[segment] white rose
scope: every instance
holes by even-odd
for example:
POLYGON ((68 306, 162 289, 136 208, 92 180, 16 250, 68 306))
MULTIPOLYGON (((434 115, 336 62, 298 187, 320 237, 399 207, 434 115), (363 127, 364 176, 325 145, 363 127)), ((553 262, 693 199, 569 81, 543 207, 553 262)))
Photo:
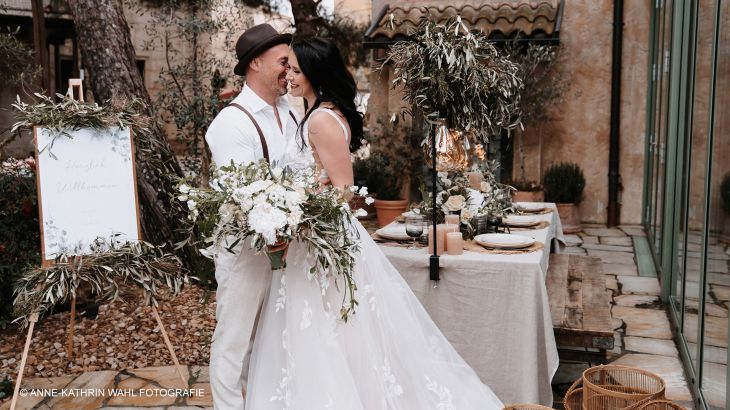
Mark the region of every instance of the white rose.
POLYGON ((450 211, 454 212, 459 211, 463 209, 466 203, 465 198, 461 195, 456 195, 449 197, 444 206, 450 211))
POLYGON ((461 212, 461 219, 462 223, 468 223, 473 217, 474 216, 472 212, 468 209, 463 209, 461 212))
POLYGON ((491 191, 491 186, 488 182, 484 181, 482 182, 481 183, 480 190, 483 192, 487 192, 491 191))

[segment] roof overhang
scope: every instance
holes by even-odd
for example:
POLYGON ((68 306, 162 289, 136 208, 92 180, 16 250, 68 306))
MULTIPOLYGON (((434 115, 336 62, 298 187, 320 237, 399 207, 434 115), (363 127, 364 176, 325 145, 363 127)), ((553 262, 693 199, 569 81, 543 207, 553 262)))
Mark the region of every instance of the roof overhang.
POLYGON ((422 18, 442 23, 458 15, 469 28, 486 34, 490 41, 497 42, 512 41, 538 43, 558 43, 564 4, 564 0, 534 0, 504 1, 493 4, 465 5, 457 7, 452 5, 442 6, 443 2, 414 6, 396 5, 398 6, 384 5, 364 34, 364 47, 371 49, 386 48, 398 41, 408 40, 422 18))

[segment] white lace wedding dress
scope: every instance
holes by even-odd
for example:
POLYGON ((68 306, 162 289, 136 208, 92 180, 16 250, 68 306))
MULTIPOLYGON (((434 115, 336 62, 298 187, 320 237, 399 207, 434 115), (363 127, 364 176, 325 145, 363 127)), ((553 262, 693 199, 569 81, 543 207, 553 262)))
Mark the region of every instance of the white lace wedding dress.
MULTIPOLYGON (((318 283, 306 278, 311 263, 303 244, 291 243, 287 259, 288 268, 274 272, 272 285, 259 320, 250 366, 246 406, 248 410, 290 409, 301 410, 463 410, 502 409, 502 403, 457 353, 436 326, 405 282, 358 221, 353 220, 361 241, 361 252, 357 261, 354 276, 358 289, 355 297, 360 303, 354 316, 346 323, 339 319, 339 310, 343 300, 342 295, 333 285, 323 295, 318 283)), ((314 160, 309 146, 302 152, 292 143, 290 166, 310 166, 314 160)))

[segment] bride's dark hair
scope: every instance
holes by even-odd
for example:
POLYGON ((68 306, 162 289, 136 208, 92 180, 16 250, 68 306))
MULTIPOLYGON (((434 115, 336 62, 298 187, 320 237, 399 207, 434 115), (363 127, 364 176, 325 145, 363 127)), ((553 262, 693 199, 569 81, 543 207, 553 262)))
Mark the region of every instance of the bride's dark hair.
POLYGON ((319 107, 323 102, 331 103, 338 108, 348 122, 351 134, 349 148, 352 153, 361 147, 363 134, 363 119, 355 104, 357 90, 355 81, 345 65, 340 52, 336 45, 330 41, 323 38, 313 37, 294 41, 291 47, 297 58, 300 70, 307 77, 316 96, 316 101, 310 110, 305 99, 305 107, 306 113, 299 126, 299 135, 304 146, 303 126, 313 111, 319 107))

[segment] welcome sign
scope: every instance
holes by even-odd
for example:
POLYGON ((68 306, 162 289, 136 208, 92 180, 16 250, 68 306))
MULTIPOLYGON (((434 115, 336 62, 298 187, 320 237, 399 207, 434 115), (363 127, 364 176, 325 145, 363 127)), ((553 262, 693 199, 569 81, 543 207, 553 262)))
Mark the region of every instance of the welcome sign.
POLYGON ((39 216, 41 232, 42 261, 45 266, 62 252, 72 255, 83 255, 91 252, 91 246, 97 237, 108 239, 113 236, 122 242, 139 240, 141 235, 137 197, 134 149, 131 130, 127 128, 112 127, 99 129, 86 128, 62 133, 35 126, 34 131, 36 147, 39 206, 39 216))

